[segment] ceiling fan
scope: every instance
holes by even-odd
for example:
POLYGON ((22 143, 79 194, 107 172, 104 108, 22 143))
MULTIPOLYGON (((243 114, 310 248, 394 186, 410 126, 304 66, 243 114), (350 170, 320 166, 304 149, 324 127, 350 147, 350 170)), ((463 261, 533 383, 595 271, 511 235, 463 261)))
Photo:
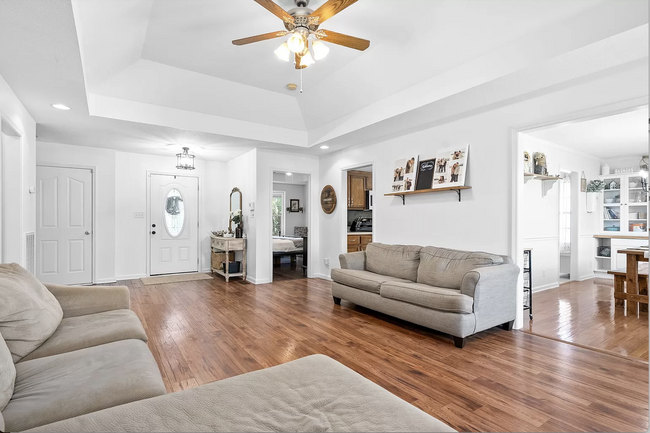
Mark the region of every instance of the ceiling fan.
POLYGON ((235 45, 243 45, 290 35, 289 39, 274 52, 277 56, 286 61, 290 61, 292 52, 294 53, 295 69, 303 69, 328 55, 329 48, 320 41, 328 42, 362 51, 366 50, 370 46, 370 41, 318 28, 321 24, 357 1, 358 0, 330 0, 314 11, 308 8, 309 0, 294 0, 296 7, 287 12, 271 0, 253 0, 281 19, 282 19, 286 30, 259 35, 231 41, 235 45), (309 40, 315 55, 312 57, 309 47, 309 40))

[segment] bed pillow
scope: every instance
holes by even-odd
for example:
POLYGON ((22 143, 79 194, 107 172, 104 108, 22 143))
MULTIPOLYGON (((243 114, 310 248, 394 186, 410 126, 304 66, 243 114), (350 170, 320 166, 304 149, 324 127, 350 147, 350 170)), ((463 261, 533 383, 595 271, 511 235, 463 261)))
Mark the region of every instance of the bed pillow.
POLYGON ((54 296, 31 274, 17 264, 0 264, 0 333, 3 337, 15 363, 36 349, 55 332, 63 317, 63 312, 60 305, 54 296))

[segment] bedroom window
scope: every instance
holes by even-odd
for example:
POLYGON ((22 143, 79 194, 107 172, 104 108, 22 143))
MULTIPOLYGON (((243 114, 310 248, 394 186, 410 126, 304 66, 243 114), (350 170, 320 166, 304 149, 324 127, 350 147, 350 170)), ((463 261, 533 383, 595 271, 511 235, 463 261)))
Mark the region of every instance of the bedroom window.
POLYGON ((272 199, 272 236, 280 236, 285 233, 285 191, 274 191, 272 199))

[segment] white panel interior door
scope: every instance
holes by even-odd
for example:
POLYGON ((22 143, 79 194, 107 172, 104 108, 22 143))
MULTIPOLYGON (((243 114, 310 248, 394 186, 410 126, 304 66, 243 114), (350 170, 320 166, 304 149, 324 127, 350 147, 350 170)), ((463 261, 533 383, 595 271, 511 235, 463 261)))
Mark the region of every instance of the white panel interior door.
POLYGON ((150 183, 150 261, 150 275, 190 272, 198 272, 198 178, 168 175, 152 175, 150 183))
POLYGON ((37 166, 36 227, 36 277, 43 282, 61 284, 92 284, 92 170, 55 167, 37 166))

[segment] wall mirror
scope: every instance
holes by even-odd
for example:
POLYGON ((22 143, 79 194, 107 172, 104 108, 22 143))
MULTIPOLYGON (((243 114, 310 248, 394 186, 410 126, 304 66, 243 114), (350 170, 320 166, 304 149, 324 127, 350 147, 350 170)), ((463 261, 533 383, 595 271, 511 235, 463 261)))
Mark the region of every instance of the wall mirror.
MULTIPOLYGON (((242 211, 242 194, 238 187, 234 187, 230 194, 230 213, 237 211, 242 211)), ((230 218, 229 224, 229 228, 232 233, 233 227, 232 218, 230 218)), ((243 220, 240 224, 241 227, 243 227, 243 220)))

